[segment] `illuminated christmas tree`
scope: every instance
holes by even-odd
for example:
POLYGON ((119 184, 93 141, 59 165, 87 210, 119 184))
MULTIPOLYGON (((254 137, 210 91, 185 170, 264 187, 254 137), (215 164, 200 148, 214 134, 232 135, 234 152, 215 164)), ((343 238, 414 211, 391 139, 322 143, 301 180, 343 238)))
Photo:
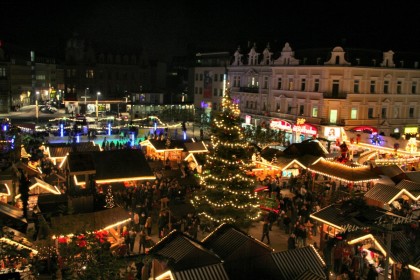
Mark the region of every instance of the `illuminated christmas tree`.
POLYGON ((105 208, 111 208, 115 207, 115 205, 113 196, 112 192, 112 188, 109 184, 107 191, 106 198, 105 196, 105 201, 106 203, 105 208))
POLYGON ((255 187, 255 179, 250 175, 252 167, 251 160, 252 153, 249 149, 240 126, 240 112, 237 102, 233 101, 230 96, 229 89, 226 89, 222 102, 222 109, 220 113, 216 114, 211 124, 212 135, 211 138, 212 150, 206 157, 206 163, 204 164, 203 171, 200 177, 201 191, 192 199, 192 203, 200 217, 205 221, 211 221, 219 224, 224 222, 234 224, 241 227, 246 227, 260 216, 260 210, 257 197, 254 191, 255 187))

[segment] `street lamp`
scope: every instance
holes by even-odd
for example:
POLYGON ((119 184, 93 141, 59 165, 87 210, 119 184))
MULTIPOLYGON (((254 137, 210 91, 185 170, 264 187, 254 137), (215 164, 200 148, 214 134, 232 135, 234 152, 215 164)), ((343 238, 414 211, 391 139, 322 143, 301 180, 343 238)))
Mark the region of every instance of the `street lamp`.
POLYGON ((89 92, 89 88, 86 88, 85 91, 85 95, 81 97, 85 99, 84 100, 85 106, 87 102, 87 98, 91 97, 87 95, 89 92))
POLYGON ((98 91, 97 93, 96 104, 96 118, 98 122, 98 108, 99 110, 98 101, 99 97, 101 94, 102 93, 98 91))
POLYGON ((35 107, 36 113, 36 121, 38 124, 39 113, 38 104, 38 100, 40 92, 38 91, 36 91, 36 98, 35 102, 36 108, 35 107))

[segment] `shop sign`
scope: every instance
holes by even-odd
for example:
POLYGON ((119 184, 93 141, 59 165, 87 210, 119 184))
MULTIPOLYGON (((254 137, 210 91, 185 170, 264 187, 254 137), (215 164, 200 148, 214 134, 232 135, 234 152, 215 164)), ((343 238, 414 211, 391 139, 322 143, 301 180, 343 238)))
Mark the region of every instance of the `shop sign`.
POLYGON ((340 132, 341 128, 339 127, 326 127, 324 131, 324 137, 330 140, 337 140, 335 139, 340 138, 340 132))
POLYGON ((292 130, 292 125, 288 122, 283 120, 277 119, 272 119, 270 122, 270 127, 271 129, 286 130, 292 130))
POLYGON ((404 130, 404 134, 417 134, 418 130, 418 127, 405 127, 404 130))
POLYGON ((245 117, 245 123, 248 125, 252 124, 251 123, 251 116, 247 115, 245 117))
POLYGON ((308 124, 305 124, 301 125, 294 125, 292 130, 295 132, 302 134, 317 135, 318 132, 316 127, 312 125, 308 124))

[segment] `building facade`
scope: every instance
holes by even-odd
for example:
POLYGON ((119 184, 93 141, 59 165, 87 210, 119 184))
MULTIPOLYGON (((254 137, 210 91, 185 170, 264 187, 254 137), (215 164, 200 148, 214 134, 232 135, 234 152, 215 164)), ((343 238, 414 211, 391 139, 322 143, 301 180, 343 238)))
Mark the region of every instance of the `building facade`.
POLYGON ((50 100, 62 100, 64 90, 63 69, 56 62, 54 58, 38 56, 34 51, 10 48, 6 51, 0 47, 0 113, 7 113, 11 110, 15 110, 25 105, 35 104, 35 100, 42 102, 50 100))
MULTIPOLYGON (((309 129, 308 138, 316 131, 317 135, 325 136, 331 127, 341 127, 347 130, 357 127, 373 127, 385 135, 417 134, 420 121, 420 72, 417 61, 399 60, 397 64, 393 51, 383 52, 382 57, 376 56, 372 59, 359 56, 357 52, 347 54, 342 47, 336 47, 329 53, 313 58, 305 56, 298 59, 287 42, 278 57, 274 58, 269 45, 259 54, 255 44, 245 56, 239 48, 233 56, 233 63, 227 68, 232 97, 239 100, 241 113, 248 124, 259 125, 267 125, 276 122, 285 124, 284 129, 309 129), (303 128, 304 123, 311 127, 303 128), (320 57, 326 57, 325 61, 320 57)), ((194 104, 200 104, 197 99, 194 104)))

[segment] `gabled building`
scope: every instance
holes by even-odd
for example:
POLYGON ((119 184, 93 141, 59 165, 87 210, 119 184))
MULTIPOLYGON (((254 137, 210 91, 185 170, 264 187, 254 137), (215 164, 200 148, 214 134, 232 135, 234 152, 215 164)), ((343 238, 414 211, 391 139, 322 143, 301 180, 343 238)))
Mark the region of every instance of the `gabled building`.
MULTIPOLYGON (((306 124, 316 127, 319 135, 327 135, 330 129, 340 127, 349 130, 354 127, 363 126, 374 128, 386 135, 404 135, 414 136, 418 132, 420 81, 419 56, 389 51, 382 52, 356 49, 344 49, 338 45, 331 50, 322 49, 294 51, 289 43, 285 43, 279 54, 268 46, 260 48, 255 44, 247 50, 238 49, 233 56, 231 64, 227 67, 228 81, 231 88, 231 96, 239 101, 239 107, 244 118, 248 115, 251 124, 260 125, 274 118, 290 123, 295 127, 302 125, 298 120, 304 120, 306 124)), ((206 98, 198 93, 195 102, 196 106, 206 98)), ((204 90, 204 85, 196 91, 204 90)))

